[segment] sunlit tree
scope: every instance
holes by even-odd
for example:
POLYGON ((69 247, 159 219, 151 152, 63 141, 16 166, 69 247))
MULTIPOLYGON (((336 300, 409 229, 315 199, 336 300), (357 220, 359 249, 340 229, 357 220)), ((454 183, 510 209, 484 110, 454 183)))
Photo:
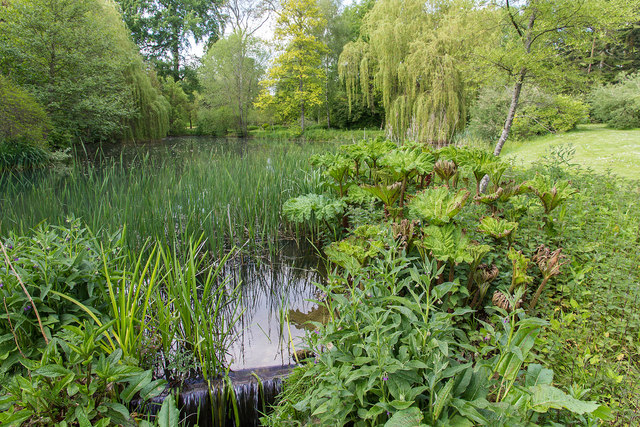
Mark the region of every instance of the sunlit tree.
POLYGON ((320 27, 326 24, 315 1, 316 0, 284 0, 278 17, 274 34, 274 40, 279 53, 265 80, 261 82, 263 89, 256 103, 259 108, 267 109, 270 105, 275 107, 279 117, 284 120, 290 120, 298 116, 303 132, 305 127, 305 116, 314 108, 322 105, 324 88, 326 76, 322 61, 327 48, 317 37, 320 27))

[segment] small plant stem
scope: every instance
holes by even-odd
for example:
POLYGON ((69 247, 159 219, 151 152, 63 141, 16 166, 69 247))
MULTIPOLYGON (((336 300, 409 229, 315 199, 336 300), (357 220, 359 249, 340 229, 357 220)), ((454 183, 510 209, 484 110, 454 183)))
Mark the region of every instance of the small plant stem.
POLYGON ((455 263, 453 260, 450 264, 449 277, 449 282, 453 282, 454 281, 455 269, 455 263))
POLYGON ((531 310, 535 307, 542 292, 549 279, 552 276, 545 276, 543 280, 538 288, 531 301, 529 306, 529 310, 531 310))
POLYGON ((8 256, 4 245, 0 240, 0 247, 4 255, 6 262, 16 277, 29 301, 30 301, 37 319, 41 333, 44 338, 46 345, 49 341, 44 331, 41 319, 35 303, 34 302, 27 289, 16 270, 15 269, 8 256))
POLYGON ((7 313, 7 318, 10 328, 12 334, 17 347, 22 357, 26 358, 25 354, 23 353, 21 349, 14 329, 12 324, 6 303, 6 299, 7 298, 3 297, 3 301, 6 313, 7 313))
POLYGON ((407 181, 407 176, 406 174, 403 178, 401 189, 400 199, 399 204, 399 208, 402 209, 404 205, 405 189, 406 191, 407 181))

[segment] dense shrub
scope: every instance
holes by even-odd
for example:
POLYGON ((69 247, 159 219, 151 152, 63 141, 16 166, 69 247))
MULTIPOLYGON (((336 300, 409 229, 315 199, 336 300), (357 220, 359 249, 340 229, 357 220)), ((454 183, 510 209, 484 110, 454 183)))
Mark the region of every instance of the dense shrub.
POLYGON ((581 101, 566 95, 557 95, 555 96, 542 96, 537 102, 526 105, 517 112, 512 128, 513 135, 519 138, 524 138, 535 135, 541 135, 547 133, 552 133, 565 132, 575 128, 577 124, 585 121, 588 117, 588 107, 581 101))
POLYGON ((199 109, 197 125, 198 129, 198 134, 202 135, 219 136, 223 136, 227 134, 228 129, 232 128, 234 123, 232 111, 227 107, 223 106, 215 109, 203 108, 199 109))
POLYGON ((28 142, 37 145, 44 145, 46 140, 50 125, 47 115, 43 108, 30 94, 19 87, 4 76, 0 75, 0 140, 23 138, 28 142))
POLYGON ((624 129, 640 127, 640 73, 636 73, 628 76, 623 76, 617 84, 611 84, 598 87, 591 92, 589 99, 592 117, 598 121, 604 123, 613 128, 624 129))
POLYGON ((175 82, 172 78, 164 79, 162 86, 163 95, 168 101, 170 106, 169 115, 169 134, 175 136, 184 134, 189 121, 189 117, 190 101, 179 83, 175 82))
POLYGON ((30 141, 24 138, 16 138, 0 139, 0 172, 16 169, 22 170, 40 167, 46 165, 51 159, 51 154, 47 148, 43 146, 30 143, 30 141))
POLYGON ((115 238, 110 242, 102 242, 110 256, 107 264, 103 264, 100 243, 77 221, 73 221, 68 228, 43 225, 34 230, 31 235, 19 236, 12 233, 3 241, 7 256, 0 252, 0 258, 7 267, 0 271, 0 295, 4 303, 3 312, 11 321, 0 323, 0 336, 13 338, 0 341, 0 371, 5 372, 18 362, 19 352, 26 357, 34 357, 44 345, 43 333, 50 339, 62 330, 63 326, 74 324, 80 319, 88 318, 80 307, 55 293, 60 292, 84 304, 103 311, 107 306, 98 303, 102 298, 101 292, 106 288, 105 268, 112 268, 111 262, 117 260, 117 255, 110 253, 115 238), (42 321, 42 328, 38 322, 38 315, 42 321), (7 258, 11 263, 4 263, 7 258))
MULTIPOLYGON (((533 135, 562 132, 572 129, 579 123, 586 120, 588 112, 586 107, 581 101, 565 95, 550 95, 535 87, 525 87, 521 94, 517 114, 512 127, 512 135, 517 138, 523 138, 533 135)), ((508 87, 493 86, 482 89, 477 100, 471 109, 471 118, 468 130, 474 136, 487 141, 497 140, 501 133, 506 119, 512 96, 512 89, 508 87)))

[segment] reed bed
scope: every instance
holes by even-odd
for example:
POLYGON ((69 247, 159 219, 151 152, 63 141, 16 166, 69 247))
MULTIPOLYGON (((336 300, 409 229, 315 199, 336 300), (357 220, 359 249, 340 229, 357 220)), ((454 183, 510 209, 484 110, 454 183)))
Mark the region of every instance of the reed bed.
POLYGON ((239 148, 228 145, 202 145, 178 152, 167 149, 164 153, 151 155, 140 152, 131 158, 114 157, 88 162, 76 161, 70 169, 64 172, 49 170, 23 174, 3 174, 0 178, 0 233, 11 231, 24 233, 44 220, 51 224, 63 224, 70 217, 78 218, 97 234, 103 231, 112 233, 125 227, 129 248, 141 248, 148 238, 177 246, 189 236, 204 235, 209 250, 221 254, 233 247, 248 247, 275 250, 281 236, 295 237, 295 230, 286 228, 281 219, 281 204, 293 195, 314 191, 318 181, 309 170, 308 157, 314 153, 328 150, 331 146, 314 144, 272 143, 239 148))

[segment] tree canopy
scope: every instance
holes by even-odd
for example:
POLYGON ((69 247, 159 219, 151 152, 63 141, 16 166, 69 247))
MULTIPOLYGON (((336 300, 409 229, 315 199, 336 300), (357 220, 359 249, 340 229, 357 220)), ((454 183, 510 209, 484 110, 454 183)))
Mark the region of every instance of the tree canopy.
POLYGON ((202 41, 208 44, 215 42, 222 33, 223 19, 220 13, 221 0, 118 0, 121 6, 124 20, 132 34, 134 40, 146 56, 154 61, 159 68, 162 75, 170 75, 177 81, 184 77, 184 69, 185 51, 191 47, 192 41, 197 43, 202 41))
POLYGON ((265 80, 261 82, 263 89, 256 104, 263 109, 274 106, 279 116, 285 120, 290 120, 295 117, 299 117, 302 131, 305 127, 305 116, 312 108, 322 105, 322 97, 326 77, 326 73, 322 65, 323 56, 327 49, 326 45, 318 39, 319 29, 327 23, 321 14, 315 0, 284 0, 278 17, 274 34, 274 40, 279 53, 265 80))
POLYGON ((0 7, 0 71, 29 92, 43 105, 52 121, 53 127, 50 138, 54 145, 65 145, 74 140, 89 142, 131 137, 136 138, 152 138, 165 136, 167 127, 165 110, 166 106, 159 97, 135 46, 130 40, 128 33, 114 4, 105 0, 9 0, 4 7, 0 7))
POLYGON ((461 62, 469 53, 471 45, 478 41, 477 35, 473 35, 470 29, 472 20, 477 18, 478 12, 473 13, 473 3, 469 1, 458 1, 434 0, 425 2, 417 0, 378 0, 365 17, 361 29, 360 39, 345 46, 339 61, 340 76, 346 84, 350 105, 359 93, 368 105, 372 104, 376 92, 381 93, 386 115, 386 126, 390 134, 397 138, 409 138, 437 144, 449 141, 456 131, 462 130, 466 122, 466 94, 461 62))
POLYGON ((259 82, 264 73, 266 62, 266 53, 260 41, 256 38, 248 35, 237 29, 227 37, 213 44, 204 56, 200 70, 200 79, 203 89, 200 101, 204 109, 217 109, 224 108, 229 111, 236 130, 242 135, 246 135, 249 115, 253 107, 253 103, 259 91, 259 82))

